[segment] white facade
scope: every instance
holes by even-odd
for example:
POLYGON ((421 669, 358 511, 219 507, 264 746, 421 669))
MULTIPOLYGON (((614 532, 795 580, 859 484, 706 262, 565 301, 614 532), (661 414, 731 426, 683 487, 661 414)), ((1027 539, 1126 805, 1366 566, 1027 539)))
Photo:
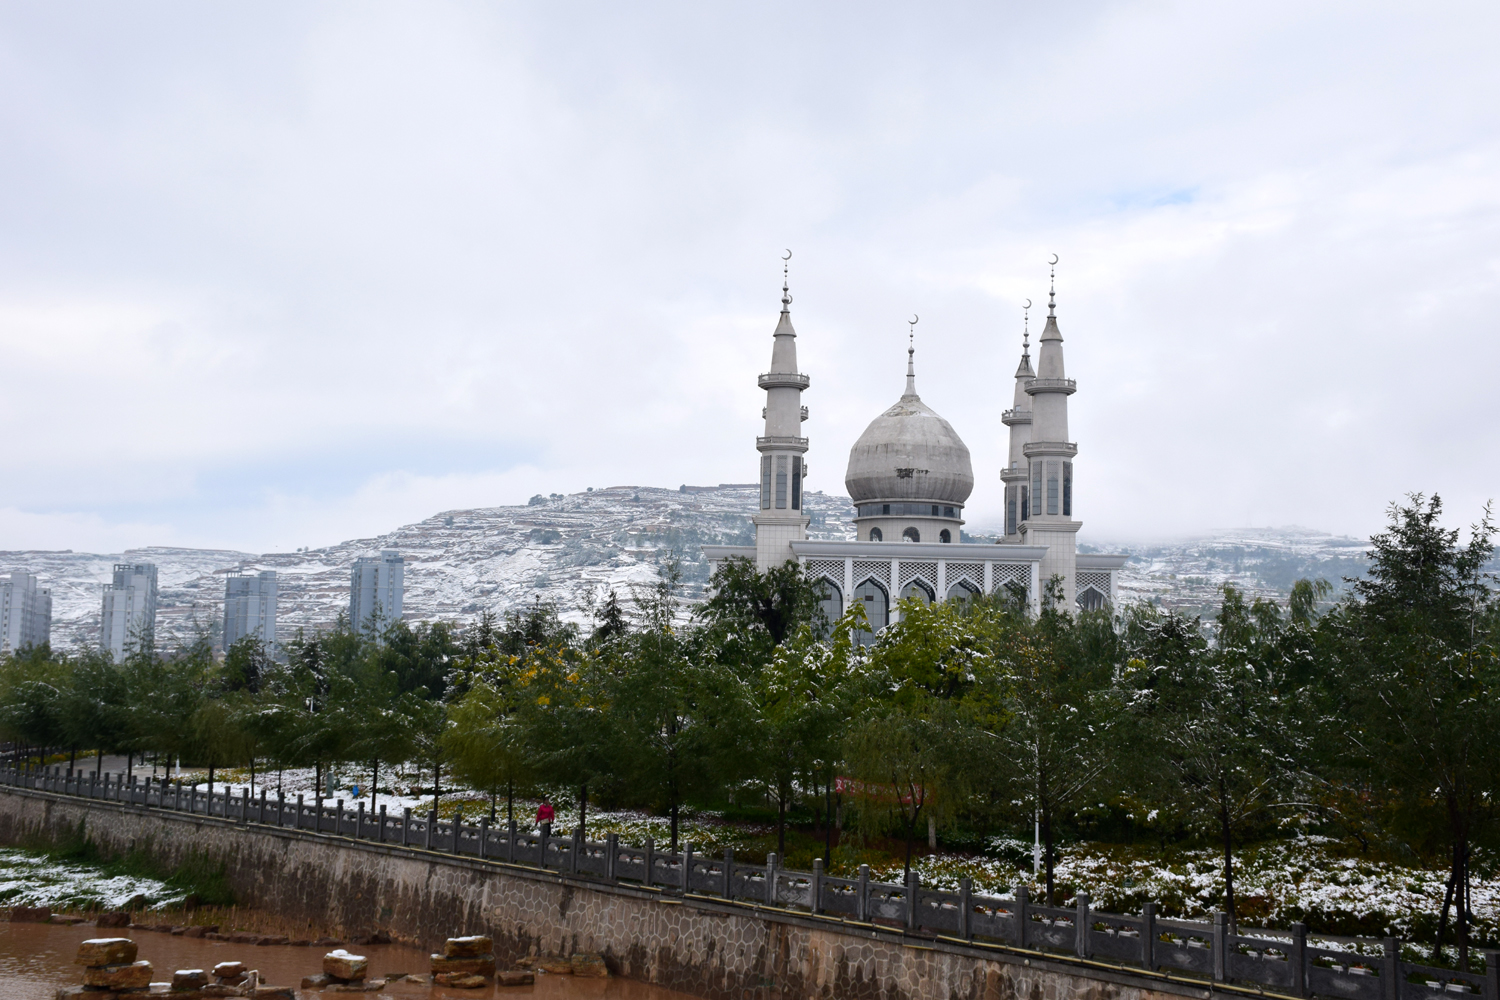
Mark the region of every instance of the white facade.
POLYGON ((222 645, 226 651, 236 642, 249 635, 260 640, 268 650, 273 649, 276 637, 277 575, 275 571, 261 571, 254 574, 237 572, 226 575, 225 609, 222 645))
POLYGON ((766 435, 756 441, 762 455, 762 499, 755 546, 704 546, 705 555, 714 563, 733 557, 754 558, 761 570, 788 560, 799 560, 808 575, 825 582, 828 616, 837 618, 853 600, 862 602, 875 629, 894 621, 899 599, 952 600, 1009 587, 1036 613, 1053 579, 1061 588, 1064 608, 1096 609, 1116 600, 1116 576, 1126 556, 1077 554, 1074 479, 1077 444, 1069 441, 1067 402, 1077 385, 1065 375, 1054 291, 1039 348, 1037 372, 1032 372, 1028 336, 1015 378, 1013 405, 999 416, 1011 435, 1007 466, 999 471, 1005 487, 1005 532, 1001 544, 964 543, 961 539, 963 505, 975 484, 968 450, 951 426, 917 396, 913 348, 909 348, 905 393, 872 423, 852 448, 845 483, 856 509, 857 542, 808 541, 805 534, 807 520, 782 489, 781 464, 766 464, 769 456, 784 453, 802 460, 794 467, 805 477, 808 438, 788 436, 807 415, 799 400, 809 378, 797 373, 787 290, 783 288, 783 310, 774 337, 772 374, 759 377, 768 394, 766 435))
POLYGON ((358 632, 379 634, 385 624, 401 619, 404 590, 404 560, 395 549, 382 550, 379 557, 360 557, 354 561, 351 571, 350 615, 351 626, 358 632))
POLYGON ((113 581, 104 589, 101 628, 101 647, 117 661, 123 658, 126 652, 149 642, 154 633, 158 595, 158 569, 153 563, 117 564, 113 567, 113 581))
POLYGON ((17 651, 27 647, 42 645, 50 641, 51 608, 52 600, 49 588, 39 587, 37 577, 29 572, 11 572, 9 580, 0 580, 0 654, 17 651))

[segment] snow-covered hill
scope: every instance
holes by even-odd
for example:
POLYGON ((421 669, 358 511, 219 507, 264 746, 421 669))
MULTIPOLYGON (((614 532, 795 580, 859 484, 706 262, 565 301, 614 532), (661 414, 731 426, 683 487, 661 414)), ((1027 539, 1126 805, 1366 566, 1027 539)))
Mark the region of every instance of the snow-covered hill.
MULTIPOLYGON (((498 612, 538 598, 557 602, 570 616, 581 617, 587 597, 600 598, 613 589, 628 600, 632 587, 655 583, 663 559, 680 559, 688 598, 700 596, 709 571, 700 551, 703 544, 751 544, 758 490, 752 485, 671 488, 621 487, 534 499, 530 505, 449 511, 375 538, 357 539, 326 548, 287 553, 252 554, 225 550, 147 548, 112 554, 61 552, 0 552, 0 573, 21 568, 37 574, 54 594, 53 645, 68 648, 98 641, 101 591, 117 561, 151 561, 159 567, 160 603, 158 634, 167 645, 196 631, 214 628, 222 613, 225 571, 276 569, 280 585, 278 637, 285 641, 298 629, 325 626, 348 606, 349 567, 355 558, 395 547, 406 559, 405 616, 409 619, 467 622, 487 608, 498 612)), ((1187 542, 1139 547, 1101 546, 1104 550, 1133 552, 1122 578, 1121 597, 1192 609, 1211 606, 1217 586, 1229 581, 1255 592, 1282 598, 1298 576, 1323 576, 1334 582, 1358 569, 1364 542, 1301 529, 1223 532, 1187 542)), ((853 538, 849 498, 811 492, 806 499, 813 538, 853 538)))

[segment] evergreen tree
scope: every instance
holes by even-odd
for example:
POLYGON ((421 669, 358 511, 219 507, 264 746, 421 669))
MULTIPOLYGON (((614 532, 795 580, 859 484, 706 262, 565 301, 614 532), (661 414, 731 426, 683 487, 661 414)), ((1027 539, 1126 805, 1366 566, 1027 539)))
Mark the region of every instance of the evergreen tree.
POLYGON ((1413 495, 1407 505, 1392 505, 1386 530, 1374 536, 1368 575, 1350 581, 1352 592, 1340 607, 1321 621, 1333 662, 1332 685, 1340 701, 1345 760, 1363 783, 1389 794, 1395 828, 1436 827, 1446 843, 1450 876, 1439 923, 1439 949, 1451 906, 1457 902, 1457 933, 1461 965, 1468 965, 1470 865, 1475 845, 1494 835, 1500 787, 1500 754, 1494 749, 1500 728, 1500 659, 1495 648, 1500 605, 1486 567, 1493 555, 1494 526, 1487 506, 1465 545, 1459 545, 1459 531, 1441 526, 1442 500, 1413 495))

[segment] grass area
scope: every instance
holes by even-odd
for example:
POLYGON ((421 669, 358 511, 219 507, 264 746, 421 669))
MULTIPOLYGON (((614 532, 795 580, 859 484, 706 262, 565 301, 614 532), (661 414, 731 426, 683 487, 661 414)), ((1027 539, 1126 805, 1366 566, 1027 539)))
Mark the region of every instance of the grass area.
MULTIPOLYGON (((149 841, 121 854, 107 853, 80 828, 63 840, 52 843, 31 842, 23 852, 48 863, 59 872, 68 872, 78 891, 77 909, 96 909, 114 907, 135 908, 148 905, 175 905, 190 909, 200 906, 231 906, 236 901, 228 881, 224 865, 204 854, 193 852, 180 865, 165 865, 155 857, 149 841), (140 891, 122 900, 114 886, 139 885, 140 891)), ((15 897, 19 903, 24 890, 15 897)))

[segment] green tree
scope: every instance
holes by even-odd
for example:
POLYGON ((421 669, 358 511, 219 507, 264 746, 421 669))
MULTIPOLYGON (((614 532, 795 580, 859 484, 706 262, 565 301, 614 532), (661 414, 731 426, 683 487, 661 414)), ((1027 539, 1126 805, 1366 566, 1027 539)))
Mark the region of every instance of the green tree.
POLYGON ((695 611, 696 618, 721 636, 720 654, 738 663, 760 666, 769 662, 774 648, 780 645, 803 624, 809 624, 819 631, 827 630, 828 624, 820 606, 823 598, 822 586, 806 576, 799 563, 789 561, 760 572, 752 560, 737 557, 726 560, 715 572, 710 582, 710 595, 695 611))
POLYGON ((1460 963, 1467 968, 1469 943, 1469 869, 1474 846, 1495 833, 1496 802, 1500 795, 1500 754, 1495 753, 1495 734, 1500 731, 1500 666, 1495 643, 1500 606, 1486 566, 1492 557, 1494 527, 1488 505, 1463 546, 1457 530, 1441 526, 1442 500, 1413 495, 1407 505, 1391 505, 1387 529, 1373 537, 1368 575, 1351 581, 1351 594, 1321 622, 1335 663, 1330 679, 1346 723, 1340 727, 1346 762, 1363 783, 1386 792, 1392 802, 1394 828, 1434 826, 1446 843, 1450 875, 1441 914, 1436 948, 1440 948, 1450 906, 1455 902, 1460 963))
POLYGON ((1279 639, 1279 611, 1260 600, 1248 607, 1237 589, 1225 585, 1214 644, 1210 645, 1196 629, 1169 615, 1154 622, 1145 616, 1136 622, 1150 635, 1130 664, 1132 680, 1139 684, 1143 743, 1150 753, 1144 758, 1153 793, 1195 829, 1218 838, 1222 852, 1226 910, 1231 927, 1236 925, 1233 858, 1236 833, 1272 809, 1309 808, 1306 792, 1314 779, 1307 766, 1313 752, 1310 729, 1298 708, 1307 701, 1294 679, 1279 639), (1153 662, 1152 652, 1176 646, 1163 660, 1153 662), (1174 632, 1183 639, 1180 644, 1162 640, 1174 632))
POLYGON ((1031 813, 1040 845, 1046 900, 1054 901, 1057 828, 1060 820, 1073 817, 1083 803, 1096 800, 1098 789, 1118 758, 1120 733, 1130 700, 1112 680, 1119 644, 1107 611, 1087 612, 1074 616, 1061 613, 1059 600, 1045 603, 1041 617, 1033 620, 1005 596, 976 603, 971 618, 973 632, 985 655, 975 664, 981 680, 965 698, 965 713, 977 725, 974 752, 968 757, 981 785, 999 783, 1031 813))

